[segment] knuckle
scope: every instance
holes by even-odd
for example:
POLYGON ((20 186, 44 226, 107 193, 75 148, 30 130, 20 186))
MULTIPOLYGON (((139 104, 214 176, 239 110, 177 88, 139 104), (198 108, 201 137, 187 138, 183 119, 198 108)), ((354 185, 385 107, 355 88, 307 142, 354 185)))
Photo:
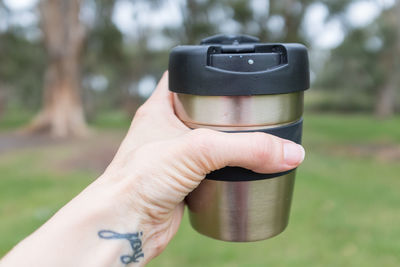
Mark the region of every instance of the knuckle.
POLYGON ((149 108, 146 104, 141 105, 138 109, 137 109, 134 117, 135 119, 139 119, 147 117, 151 114, 151 112, 149 108))
POLYGON ((274 140, 271 136, 264 133, 254 133, 252 138, 253 142, 253 155, 256 161, 268 162, 272 161, 276 152, 274 150, 274 140))
POLYGON ((199 128, 200 129, 195 129, 191 131, 189 140, 189 144, 191 147, 199 152, 206 154, 210 151, 210 145, 212 135, 213 137, 214 131, 209 129, 199 128))
POLYGON ((196 129, 190 132, 187 144, 189 152, 191 150, 191 158, 196 167, 200 168, 202 175, 212 170, 216 169, 219 161, 215 148, 215 137, 216 131, 208 129, 196 129))

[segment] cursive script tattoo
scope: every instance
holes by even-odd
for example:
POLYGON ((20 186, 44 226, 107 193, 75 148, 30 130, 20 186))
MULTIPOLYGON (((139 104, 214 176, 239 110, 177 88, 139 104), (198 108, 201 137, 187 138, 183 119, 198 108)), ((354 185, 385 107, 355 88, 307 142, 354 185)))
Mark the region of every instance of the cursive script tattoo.
POLYGON ((125 239, 129 241, 134 254, 130 255, 122 255, 120 258, 122 263, 127 264, 134 262, 138 262, 140 257, 144 258, 144 254, 142 251, 142 242, 141 237, 142 239, 143 232, 130 233, 122 234, 109 230, 102 230, 98 232, 98 236, 101 238, 106 239, 125 239))

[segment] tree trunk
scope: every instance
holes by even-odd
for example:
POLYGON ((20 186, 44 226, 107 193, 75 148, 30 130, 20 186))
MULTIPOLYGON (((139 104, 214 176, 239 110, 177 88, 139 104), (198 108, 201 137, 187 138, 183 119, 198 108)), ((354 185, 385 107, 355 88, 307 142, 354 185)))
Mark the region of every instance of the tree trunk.
POLYGON ((48 58, 48 63, 44 79, 43 108, 27 128, 27 132, 32 132, 45 131, 56 137, 79 136, 84 136, 89 132, 85 121, 80 92, 80 59, 84 41, 85 31, 83 26, 79 19, 81 0, 41 0, 39 6, 41 17, 41 24, 44 37, 44 42, 48 58))
POLYGON ((385 118, 389 117, 393 115, 395 111, 395 92, 398 86, 398 79, 396 75, 399 75, 397 74, 392 74, 391 77, 388 77, 389 79, 386 84, 385 84, 380 88, 378 92, 377 97, 375 108, 375 115, 380 118, 385 118))
POLYGON ((6 108, 6 94, 5 89, 2 85, 1 83, 0 86, 0 119, 1 121, 4 112, 6 108))
POLYGON ((398 56, 397 56, 400 52, 400 4, 398 1, 388 15, 387 18, 389 22, 395 31, 395 35, 394 42, 391 49, 386 48, 384 52, 383 59, 383 64, 386 68, 386 82, 378 89, 377 96, 375 104, 375 115, 380 118, 386 118, 391 116, 395 114, 396 93, 400 87, 399 70, 400 72, 400 60, 398 56))

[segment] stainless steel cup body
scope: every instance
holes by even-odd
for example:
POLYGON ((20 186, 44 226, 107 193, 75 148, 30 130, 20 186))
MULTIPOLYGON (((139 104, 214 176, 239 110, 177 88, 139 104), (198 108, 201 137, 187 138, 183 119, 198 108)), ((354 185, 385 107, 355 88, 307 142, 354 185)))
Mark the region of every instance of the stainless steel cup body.
MULTIPOLYGON (((274 236, 282 232, 288 223, 295 176, 295 171, 272 178, 250 181, 223 181, 206 179, 192 192, 187 196, 186 201, 188 205, 190 221, 194 229, 203 234, 219 240, 243 242, 261 240, 274 236)), ((287 125, 300 120, 303 113, 303 90, 293 93, 245 96, 204 96, 178 93, 174 93, 174 102, 176 115, 190 128, 206 128, 223 131, 254 131, 287 125)))

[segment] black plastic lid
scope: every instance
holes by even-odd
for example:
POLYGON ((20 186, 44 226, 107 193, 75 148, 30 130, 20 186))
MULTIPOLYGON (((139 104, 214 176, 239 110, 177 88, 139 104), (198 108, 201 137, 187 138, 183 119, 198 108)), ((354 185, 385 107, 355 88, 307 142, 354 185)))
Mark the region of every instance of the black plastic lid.
POLYGON ((300 44, 266 43, 259 43, 258 38, 245 35, 217 35, 202 40, 201 45, 187 46, 177 46, 171 51, 169 61, 169 89, 174 92, 197 95, 208 95, 212 96, 279 94, 303 91, 309 88, 309 68, 307 51, 306 47, 300 44))

